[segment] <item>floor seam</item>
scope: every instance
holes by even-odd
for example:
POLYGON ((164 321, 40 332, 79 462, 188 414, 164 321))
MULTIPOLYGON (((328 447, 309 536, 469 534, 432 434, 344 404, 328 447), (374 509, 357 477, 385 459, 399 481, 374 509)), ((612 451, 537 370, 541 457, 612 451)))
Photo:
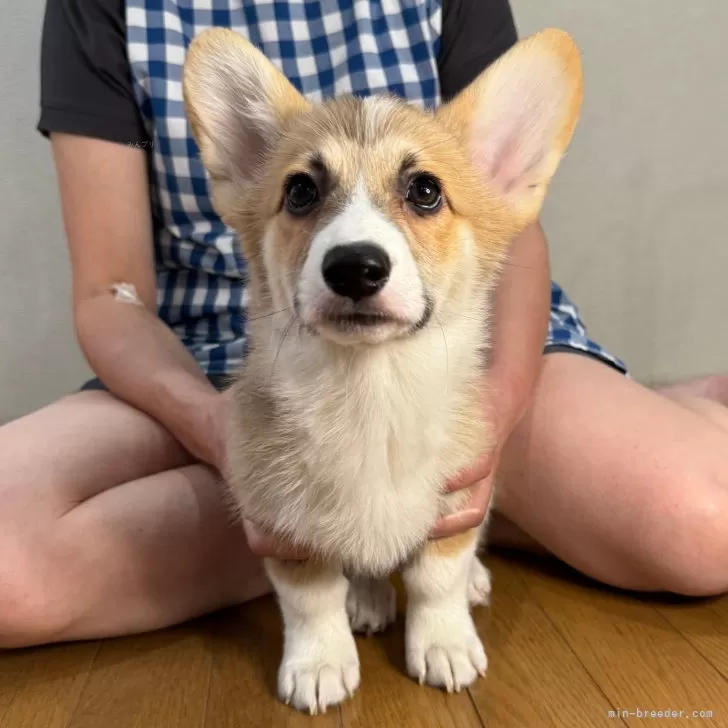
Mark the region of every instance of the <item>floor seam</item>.
POLYGON ((83 685, 79 691, 79 694, 76 703, 70 712, 68 721, 66 724, 66 728, 72 728, 72 726, 76 716, 84 694, 89 682, 91 673, 101 650, 103 644, 103 640, 98 640, 97 646, 86 673, 86 677, 83 685))
MULTIPOLYGON (((536 604, 558 635, 569 651, 581 666, 593 683, 599 692, 616 713, 619 709, 614 705, 612 701, 595 677, 588 668, 577 652, 574 649, 571 644, 557 624, 551 617, 547 610, 537 595, 532 595, 536 604)), ((529 592, 528 585, 520 572, 516 575, 521 581, 525 589, 529 592)), ((624 726, 628 725, 622 716, 619 716, 621 722, 624 726)))

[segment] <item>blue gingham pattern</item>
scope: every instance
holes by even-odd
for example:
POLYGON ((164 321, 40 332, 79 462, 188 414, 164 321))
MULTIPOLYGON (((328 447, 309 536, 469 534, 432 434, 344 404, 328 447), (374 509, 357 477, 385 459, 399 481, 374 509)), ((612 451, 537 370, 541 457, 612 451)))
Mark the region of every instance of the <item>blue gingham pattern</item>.
MULTIPOLYGON (((394 93, 421 107, 432 108, 440 102, 437 63, 441 39, 442 0, 129 0, 126 4, 127 48, 135 95, 150 138, 151 175, 159 317, 172 328, 208 375, 225 374, 243 362, 245 352, 246 269, 235 234, 215 214, 209 197, 208 180, 184 114, 182 91, 182 71, 186 50, 192 38, 207 27, 220 26, 232 28, 256 44, 300 92, 313 101, 348 93, 364 96, 384 92, 394 93)), ((614 363, 613 358, 588 339, 577 312, 559 289, 555 286, 548 343, 564 344, 589 351, 614 363)))
POLYGON ((564 290, 553 281, 551 287, 551 305, 548 337, 547 335, 546 350, 550 347, 566 347, 590 354, 613 366, 625 374, 629 372, 624 362, 610 353, 589 337, 587 329, 575 305, 570 299, 564 290))

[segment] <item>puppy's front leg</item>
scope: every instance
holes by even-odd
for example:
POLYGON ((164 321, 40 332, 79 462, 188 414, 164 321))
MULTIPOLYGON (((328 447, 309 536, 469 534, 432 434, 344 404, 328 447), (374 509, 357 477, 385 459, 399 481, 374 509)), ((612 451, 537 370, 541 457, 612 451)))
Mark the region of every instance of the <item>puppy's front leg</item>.
POLYGON ((487 659, 470 613, 469 594, 469 583, 476 547, 478 533, 476 529, 460 535, 428 543, 402 573, 407 595, 406 632, 406 661, 409 674, 423 683, 456 691, 468 686, 480 675, 484 675, 487 668, 487 659))
POLYGON ((341 569, 313 560, 297 562, 266 559, 265 564, 268 575, 277 593, 284 623, 284 651, 278 677, 278 688, 280 699, 300 710, 314 714, 325 711, 327 707, 341 702, 355 691, 360 681, 359 659, 346 610, 348 583, 341 569))

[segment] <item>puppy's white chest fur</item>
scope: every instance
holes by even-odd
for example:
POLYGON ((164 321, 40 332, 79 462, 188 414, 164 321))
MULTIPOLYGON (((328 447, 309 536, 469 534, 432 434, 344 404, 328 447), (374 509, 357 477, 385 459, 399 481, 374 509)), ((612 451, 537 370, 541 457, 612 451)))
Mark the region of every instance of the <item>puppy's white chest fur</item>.
POLYGON ((239 383, 236 433, 245 435, 232 453, 235 493, 246 515, 278 533, 284 533, 358 573, 380 574, 393 570, 423 542, 444 504, 440 493, 446 478, 475 458, 485 444, 481 414, 477 410, 478 363, 471 346, 448 349, 444 333, 435 327, 410 340, 343 354, 310 339, 304 347, 293 337, 281 347, 266 396, 255 397, 247 383, 260 382, 259 366, 250 366, 250 378, 239 383))

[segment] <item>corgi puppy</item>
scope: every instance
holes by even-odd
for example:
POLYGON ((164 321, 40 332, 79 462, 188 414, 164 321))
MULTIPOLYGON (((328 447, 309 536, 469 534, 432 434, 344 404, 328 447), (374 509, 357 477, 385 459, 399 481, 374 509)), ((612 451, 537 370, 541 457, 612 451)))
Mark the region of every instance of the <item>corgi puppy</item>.
POLYGON ((473 603, 487 603, 491 580, 475 553, 485 527, 436 541, 427 538, 437 518, 463 506, 469 492, 443 493, 444 482, 489 449, 492 435, 484 411, 490 296, 512 239, 539 216, 546 190, 572 137, 581 105, 582 75, 579 51, 567 33, 548 29, 518 43, 453 99, 434 110, 422 110, 391 96, 345 97, 315 103, 303 97, 256 47, 232 30, 217 28, 201 32, 190 44, 182 77, 186 112, 209 177, 213 204, 224 221, 238 232, 249 272, 249 355, 233 386, 234 409, 227 476, 236 507, 246 518, 313 554, 305 561, 265 560, 284 621, 284 649, 278 677, 279 698, 301 710, 316 714, 354 694, 361 678, 353 631, 377 632, 395 619, 395 595, 388 576, 400 570, 406 593, 406 666, 413 679, 452 691, 468 686, 486 671, 487 658, 470 613, 473 603))

